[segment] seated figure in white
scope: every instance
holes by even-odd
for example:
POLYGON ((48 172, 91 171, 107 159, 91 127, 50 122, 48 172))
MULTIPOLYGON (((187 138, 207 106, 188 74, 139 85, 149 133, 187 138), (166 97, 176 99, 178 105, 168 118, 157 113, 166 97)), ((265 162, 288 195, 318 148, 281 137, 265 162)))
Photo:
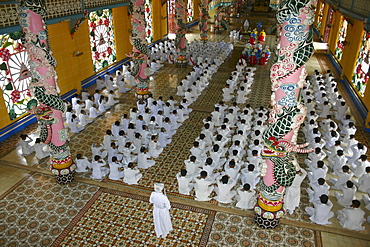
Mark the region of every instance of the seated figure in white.
POLYGON ((217 187, 214 189, 217 195, 214 199, 221 203, 228 204, 232 202, 232 198, 236 195, 236 192, 231 189, 236 185, 236 180, 234 180, 227 175, 225 175, 220 178, 218 178, 217 181, 217 187))
POLYGON ((92 166, 91 164, 86 157, 81 154, 77 154, 75 162, 77 167, 75 171, 76 172, 87 172, 87 168, 92 168, 92 166))
POLYGON ((188 175, 187 176, 187 171, 186 169, 182 169, 176 176, 178 183, 178 189, 180 194, 189 195, 190 192, 193 188, 193 184, 189 182, 193 181, 192 180, 192 177, 188 175))
POLYGON ((240 186, 237 190, 237 194, 239 195, 236 195, 237 202, 236 207, 244 209, 253 209, 253 208, 256 204, 256 194, 255 190, 251 189, 251 188, 250 184, 247 183, 242 186, 240 186))
POLYGON ((127 168, 124 168, 124 177, 123 182, 131 185, 132 184, 137 184, 140 179, 141 179, 142 175, 137 167, 134 167, 134 165, 131 161, 129 164, 128 162, 127 168))
POLYGON ((356 199, 356 196, 355 196, 357 189, 356 187, 351 180, 348 180, 345 185, 342 186, 342 194, 338 193, 340 192, 335 191, 334 194, 338 201, 338 203, 345 207, 347 207, 351 205, 352 204, 352 200, 356 199))
POLYGON ((357 200, 353 200, 351 206, 338 211, 338 215, 337 217, 342 227, 352 230, 360 231, 364 231, 365 227, 361 225, 366 221, 365 217, 365 212, 360 209, 361 202, 357 200))
POLYGON ((333 206, 332 202, 329 199, 327 195, 323 194, 318 198, 320 199, 313 202, 314 207, 306 207, 305 211, 310 215, 310 220, 317 224, 322 225, 332 224, 333 223, 328 220, 331 219, 334 215, 334 214, 331 210, 333 206))
POLYGON ((208 201, 212 199, 212 198, 209 197, 212 192, 213 192, 214 186, 212 185, 214 182, 214 180, 207 176, 207 172, 206 171, 202 171, 199 178, 195 178, 195 182, 196 182, 194 186, 195 192, 196 200, 201 201, 208 201))

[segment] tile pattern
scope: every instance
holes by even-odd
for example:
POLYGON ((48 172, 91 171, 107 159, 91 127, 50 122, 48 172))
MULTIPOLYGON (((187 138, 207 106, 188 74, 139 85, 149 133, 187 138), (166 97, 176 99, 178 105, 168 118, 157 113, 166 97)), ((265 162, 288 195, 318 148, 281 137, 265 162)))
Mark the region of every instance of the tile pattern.
POLYGON ((63 230, 82 208, 89 199, 98 191, 98 187, 90 185, 74 182, 66 186, 62 186, 56 183, 54 178, 48 176, 37 174, 33 174, 24 178, 0 197, 0 246, 49 246, 52 242, 63 230))
POLYGON ((197 246, 205 246, 210 233, 215 213, 214 211, 207 210, 171 203, 171 208, 170 212, 173 229, 165 239, 157 238, 155 234, 152 213, 152 206, 149 202, 149 198, 110 190, 100 189, 86 205, 82 211, 78 214, 66 228, 62 234, 55 240, 52 246, 92 246, 96 245, 125 246, 176 246, 180 245, 197 246))
POLYGON ((314 231, 302 228, 282 224, 274 229, 262 229, 254 224, 254 219, 246 217, 232 215, 224 213, 217 213, 212 227, 212 231, 207 245, 208 247, 229 246, 256 246, 260 247, 297 246, 321 246, 315 243, 315 235, 314 231))

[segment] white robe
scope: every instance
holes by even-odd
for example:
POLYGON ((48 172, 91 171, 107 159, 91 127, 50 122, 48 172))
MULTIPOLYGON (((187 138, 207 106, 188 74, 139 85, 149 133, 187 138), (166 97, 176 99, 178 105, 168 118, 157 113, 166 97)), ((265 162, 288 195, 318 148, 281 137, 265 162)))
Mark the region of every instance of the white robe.
POLYGON ((91 164, 86 157, 84 157, 80 159, 76 159, 75 162, 77 167, 75 171, 78 172, 87 172, 87 169, 85 168, 92 168, 92 165, 91 164))
POLYGON ((178 183, 178 189, 180 194, 189 195, 189 194, 193 187, 193 184, 189 183, 192 181, 192 177, 188 175, 184 176, 181 176, 179 172, 176 176, 178 183))
POLYGON ((21 139, 19 144, 21 147, 22 151, 22 155, 26 156, 34 152, 34 147, 29 144, 33 141, 30 137, 26 137, 29 139, 23 140, 21 139))
POLYGON ((321 225, 333 224, 332 223, 332 222, 327 221, 334 216, 334 214, 331 210, 333 206, 332 202, 330 201, 327 202, 327 204, 323 204, 318 200, 314 202, 313 201, 314 207, 306 207, 306 211, 310 216, 310 220, 315 223, 321 225))
POLYGON ((150 203, 153 203, 154 207, 153 213, 154 223, 156 234, 158 238, 160 237, 165 238, 169 232, 173 229, 172 226, 169 210, 171 207, 170 203, 168 199, 164 194, 157 192, 152 192, 151 196, 150 197, 150 203))
POLYGON ((34 147, 35 152, 35 156, 37 159, 41 159, 50 155, 50 152, 49 151, 45 151, 44 148, 44 147, 48 146, 46 144, 36 143, 35 143, 33 147, 34 147))
POLYGON ((339 223, 343 226, 341 227, 347 228, 351 230, 362 231, 366 228, 365 227, 361 225, 367 220, 364 218, 365 214, 366 213, 359 208, 345 208, 339 211, 338 212, 338 217, 339 223))
POLYGON ((123 182, 131 185, 132 184, 137 184, 140 179, 141 179, 142 175, 138 169, 139 168, 124 168, 124 177, 123 182))
POLYGON ((123 165, 121 163, 117 162, 110 162, 109 164, 110 170, 109 179, 113 180, 117 180, 121 179, 124 175, 124 171, 119 171, 119 167, 123 167, 123 165))
POLYGON ((284 199, 285 203, 284 204, 284 208, 289 211, 290 215, 294 212, 295 208, 299 206, 300 200, 300 198, 301 184, 305 177, 306 177, 307 173, 305 170, 301 169, 302 173, 301 175, 297 174, 296 175, 293 182, 291 186, 286 188, 286 191, 284 199))
POLYGON ((253 190, 249 191, 242 190, 242 187, 239 187, 237 191, 238 195, 237 196, 237 201, 236 207, 244 209, 253 209, 256 203, 256 198, 255 193, 257 193, 253 190))

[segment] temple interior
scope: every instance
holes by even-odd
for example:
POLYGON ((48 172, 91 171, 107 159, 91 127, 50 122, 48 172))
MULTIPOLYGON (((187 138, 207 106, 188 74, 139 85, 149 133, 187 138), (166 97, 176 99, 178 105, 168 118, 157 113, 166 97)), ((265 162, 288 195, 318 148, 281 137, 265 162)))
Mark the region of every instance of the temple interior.
MULTIPOLYGON (((312 206, 306 190, 310 186, 307 178, 302 182, 300 204, 293 214, 286 213, 275 229, 262 229, 255 224, 253 210, 237 208, 235 198, 231 204, 224 204, 213 199, 209 201, 194 201, 194 190, 188 195, 179 194, 176 175, 184 166, 184 160, 188 159, 193 142, 199 135, 203 126, 203 119, 209 116, 218 102, 222 100, 222 89, 234 70, 250 36, 243 28, 244 19, 249 19, 251 31, 261 22, 267 35, 262 47, 270 46, 272 56, 265 65, 256 65, 254 80, 246 103, 256 109, 261 106, 270 108, 271 93, 270 68, 276 55, 276 25, 275 12, 265 1, 240 1, 238 11, 234 13, 227 31, 223 27, 215 27, 215 12, 224 1, 210 1, 209 6, 210 18, 208 22, 208 42, 231 42, 234 48, 209 81, 209 85, 189 107, 193 110, 172 137, 172 141, 155 160, 155 165, 147 169, 139 169, 143 176, 136 185, 129 185, 121 180, 112 180, 107 177, 100 180, 90 178, 91 171, 75 174, 74 181, 65 185, 58 184, 50 169, 50 158, 37 159, 34 154, 23 156, 19 141, 19 134, 27 134, 34 140, 40 135, 40 128, 31 114, 24 112, 15 117, 10 115, 8 95, 0 97, 0 246, 325 246, 370 246, 370 222, 362 223, 366 230, 356 231, 343 228, 340 224, 336 213, 343 208, 337 201, 334 194, 336 190, 330 189, 329 197, 333 204, 334 216, 329 225, 317 225, 310 220, 304 208, 312 206), (148 200, 154 183, 163 183, 172 207, 170 211, 173 229, 166 238, 157 238, 154 231, 152 207, 148 200), (239 39, 230 38, 230 30, 242 30, 239 39)), ((353 80, 357 75, 357 56, 364 48, 370 55, 370 33, 364 29, 365 23, 355 18, 330 1, 319 1, 315 5, 314 40, 315 52, 305 65, 307 74, 312 75, 316 69, 323 75, 329 69, 337 82, 338 90, 348 105, 357 129, 355 138, 369 148, 366 155, 370 155, 369 115, 367 110, 370 106, 370 91, 365 82, 356 84, 353 80), (348 28, 340 24, 348 21, 348 28), (348 29, 348 35, 343 35, 344 29, 348 29)), ((116 5, 91 7, 89 12, 110 8, 113 16, 116 47, 116 61, 106 67, 95 68, 91 56, 88 20, 81 22, 71 37, 70 26, 75 19, 73 14, 62 17, 50 14, 47 20, 51 50, 58 63, 56 70, 61 97, 67 100, 83 90, 93 95, 96 88, 96 79, 107 71, 114 74, 117 69, 122 70, 122 64, 129 58, 125 55, 133 51, 129 39, 131 26, 127 1, 116 5)), ((121 93, 117 90, 115 99, 119 101, 102 115, 96 118, 79 133, 69 133, 71 155, 84 154, 91 162, 92 156, 91 147, 92 143, 102 143, 106 130, 137 104, 136 89, 127 85, 129 91, 121 93)), ((151 76, 149 90, 155 99, 162 96, 165 102, 172 96, 179 102, 182 98, 176 94, 179 83, 192 70, 191 66, 180 67, 165 62, 163 67, 151 76)), ((170 29, 167 25, 166 2, 153 0, 147 2, 151 4, 153 27, 151 40, 153 45, 167 39, 170 29)), ((189 8, 194 10, 186 36, 187 41, 199 40, 200 31, 197 24, 200 0, 193 0, 189 8)), ((357 191, 356 195, 367 218, 370 214, 362 200, 363 192, 357 191)), ((299 165, 306 170, 306 154, 296 154, 299 165)), ((19 31, 15 26, 9 24, 0 30, 2 34, 19 31)), ((301 130, 298 134, 298 143, 305 143, 305 134, 301 130)), ((329 179, 336 176, 328 173, 327 180, 330 186, 329 179)), ((58 1, 45 1, 52 5, 57 5, 58 1)), ((1 87, 4 94, 6 85, 2 82, 1 87)), ((364 62, 369 70, 370 61, 364 62)), ((103 95, 108 95, 109 91, 103 90, 103 95)))

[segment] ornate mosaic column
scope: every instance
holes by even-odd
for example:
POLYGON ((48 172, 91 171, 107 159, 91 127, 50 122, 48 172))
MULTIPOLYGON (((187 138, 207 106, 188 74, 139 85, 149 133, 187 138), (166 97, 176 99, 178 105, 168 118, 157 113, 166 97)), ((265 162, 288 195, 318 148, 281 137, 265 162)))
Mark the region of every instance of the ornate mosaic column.
POLYGON ((208 0, 202 0, 200 4, 199 3, 200 11, 200 20, 198 26, 199 24, 200 36, 200 40, 205 41, 209 40, 208 39, 208 32, 207 21, 210 17, 208 11, 208 0))
POLYGON ((258 202, 254 209, 256 222, 261 228, 275 228, 279 223, 279 219, 284 215, 283 204, 283 198, 285 187, 291 186, 299 166, 293 153, 307 153, 313 151, 312 149, 302 149, 310 145, 307 143, 300 145, 296 143, 298 134, 298 130, 306 115, 306 108, 302 103, 300 97, 300 92, 305 81, 306 73, 304 66, 315 50, 312 43, 313 32, 310 26, 313 22, 314 15, 311 9, 312 2, 309 0, 289 0, 281 3, 277 13, 277 19, 282 28, 280 43, 280 48, 276 63, 272 65, 270 76, 272 83, 272 92, 271 103, 273 108, 270 113, 269 121, 270 125, 263 134, 264 145, 265 145, 262 155, 267 159, 262 171, 263 178, 260 183, 260 190, 258 198, 258 202))
POLYGON ((147 47, 146 35, 145 26, 146 28, 145 15, 145 4, 144 0, 132 0, 130 4, 130 10, 132 26, 132 31, 130 41, 133 47, 133 52, 127 55, 127 56, 131 57, 134 64, 131 74, 135 77, 136 83, 136 95, 138 99, 144 99, 148 97, 149 91, 149 79, 150 69, 147 64, 147 62, 149 55, 149 51, 147 47))
POLYGON ((175 43, 177 50, 177 65, 180 66, 186 66, 187 62, 186 55, 186 45, 187 41, 185 35, 187 31, 187 26, 184 22, 185 18, 186 18, 185 11, 185 5, 184 0, 177 0, 175 4, 176 10, 176 31, 177 29, 175 43))
POLYGON ((68 136, 68 131, 64 126, 62 117, 62 113, 66 111, 67 105, 59 98, 59 89, 56 82, 57 78, 55 70, 56 62, 50 49, 48 38, 48 34, 45 21, 46 11, 44 0, 21 0, 19 8, 19 21, 24 33, 23 43, 30 57, 29 65, 32 78, 29 88, 32 96, 36 98, 29 102, 27 108, 36 115, 38 122, 41 127, 40 136, 41 141, 49 145, 51 153, 51 170, 59 184, 67 184, 73 180, 76 167, 70 155, 68 136))

